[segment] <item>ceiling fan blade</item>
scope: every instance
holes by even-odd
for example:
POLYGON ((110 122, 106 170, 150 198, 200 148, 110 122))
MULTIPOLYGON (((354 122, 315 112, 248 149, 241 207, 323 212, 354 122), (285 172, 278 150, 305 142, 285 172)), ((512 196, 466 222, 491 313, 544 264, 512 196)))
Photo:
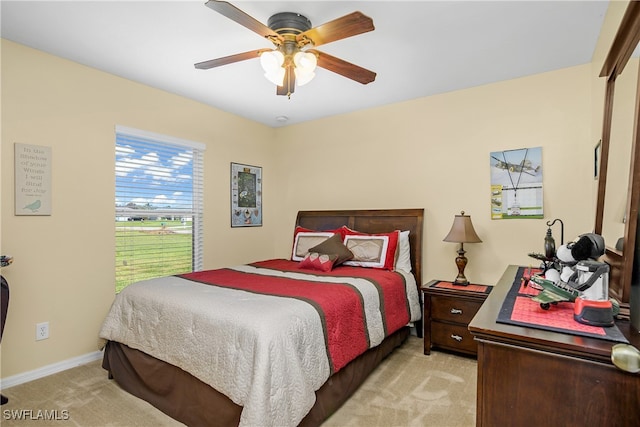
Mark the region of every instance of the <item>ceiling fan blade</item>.
POLYGON ((282 37, 270 28, 244 12, 227 2, 216 0, 209 0, 204 4, 209 8, 221 14, 226 17, 264 37, 272 39, 274 38, 282 41, 282 37))
POLYGON ((322 52, 312 49, 306 51, 316 54, 318 60, 317 65, 328 70, 353 80, 362 84, 367 84, 374 81, 376 77, 376 73, 356 65, 322 52))
POLYGON ((285 69, 285 74, 284 81, 282 86, 277 86, 276 95, 289 96, 295 91, 295 74, 293 71, 293 67, 290 66, 285 69))
POLYGON ((311 40, 314 46, 318 46, 374 30, 373 20, 360 12, 357 11, 308 30, 298 35, 297 38, 298 43, 306 38, 311 40))
POLYGON ((219 58, 205 61, 201 62, 195 64, 195 68, 200 69, 208 69, 217 67, 245 60, 252 59, 259 56, 263 52, 270 49, 258 49, 260 50, 255 50, 219 58))

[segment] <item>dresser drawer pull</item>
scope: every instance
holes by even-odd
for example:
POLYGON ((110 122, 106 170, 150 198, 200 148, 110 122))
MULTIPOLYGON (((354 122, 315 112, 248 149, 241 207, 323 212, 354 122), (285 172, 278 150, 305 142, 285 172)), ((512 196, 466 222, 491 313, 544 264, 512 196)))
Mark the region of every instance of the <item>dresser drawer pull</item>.
POLYGON ((459 342, 461 342, 463 339, 463 337, 458 335, 453 334, 452 333, 451 338, 459 342))
POLYGON ((454 308, 451 308, 450 311, 451 314, 463 314, 463 310, 454 308))

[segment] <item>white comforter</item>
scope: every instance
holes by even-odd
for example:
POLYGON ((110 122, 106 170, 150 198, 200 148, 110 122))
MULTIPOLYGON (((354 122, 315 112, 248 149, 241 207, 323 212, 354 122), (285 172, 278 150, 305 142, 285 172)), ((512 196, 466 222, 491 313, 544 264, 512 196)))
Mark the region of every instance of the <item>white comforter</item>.
MULTIPOLYGON (((100 338, 119 342, 181 368, 224 394, 243 408, 240 426, 296 426, 315 403, 315 393, 328 378, 330 374, 321 320, 316 310, 309 304, 301 300, 252 293, 203 284, 175 277, 165 277, 132 284, 117 295, 100 331, 100 338)), ((362 292, 372 348, 384 339, 377 292, 368 280, 353 279, 353 284, 362 292)), ((403 274, 406 278, 412 322, 421 318, 415 280, 411 274, 403 274)), ((234 269, 262 274, 293 276, 300 274, 240 265, 234 269)), ((318 277, 318 281, 326 281, 328 277, 318 277)), ((305 281, 314 279, 304 275, 305 281)), ((335 280, 346 282, 344 277, 335 280)))

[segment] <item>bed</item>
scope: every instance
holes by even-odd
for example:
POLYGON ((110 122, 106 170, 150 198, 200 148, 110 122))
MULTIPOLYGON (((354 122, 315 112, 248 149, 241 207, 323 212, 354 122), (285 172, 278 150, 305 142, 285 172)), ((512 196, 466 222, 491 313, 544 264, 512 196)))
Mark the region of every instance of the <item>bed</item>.
MULTIPOLYGON (((292 260, 270 260, 226 269, 155 279, 150 283, 127 287, 137 290, 118 294, 100 333, 104 346, 103 366, 124 390, 147 401, 171 417, 190 426, 283 425, 318 426, 340 407, 384 358, 405 341, 413 324, 418 335, 422 334, 420 299, 399 303, 386 294, 400 293, 394 277, 399 277, 408 297, 417 298, 421 281, 423 209, 378 210, 301 211, 297 214, 292 260), (366 236, 393 236, 398 229, 408 235, 408 267, 404 269, 364 268, 352 260, 329 271, 318 268, 299 270, 303 264, 319 261, 308 254, 301 260, 294 260, 298 238, 327 230, 347 242, 343 230, 357 230, 350 235, 351 243, 367 242, 366 236), (344 315, 333 289, 356 300, 359 308, 344 315), (197 306, 207 313, 215 313, 217 323, 204 329, 197 306), (277 295, 264 295, 253 286, 267 286, 273 282, 278 290, 277 295), (306 292, 321 285, 323 290, 321 297, 307 296, 306 292), (169 298, 175 306, 166 307, 156 299, 160 296, 169 298), (230 327, 232 323, 247 324, 238 331, 230 327), (151 298, 150 308, 142 305, 141 299, 151 298), (258 320, 249 320, 248 311, 257 313, 258 320), (384 290, 379 296, 372 295, 372 288, 384 290), (185 293, 197 301, 183 302, 185 293), (209 297, 221 306, 212 309, 209 297), (340 345, 334 336, 347 337, 340 345), (281 326, 274 327, 266 323, 268 319, 281 326), (290 298, 289 285, 292 293, 303 292, 290 298), (226 279, 234 281, 227 288, 226 279)), ((394 262, 400 263, 399 256, 394 255, 394 262)))

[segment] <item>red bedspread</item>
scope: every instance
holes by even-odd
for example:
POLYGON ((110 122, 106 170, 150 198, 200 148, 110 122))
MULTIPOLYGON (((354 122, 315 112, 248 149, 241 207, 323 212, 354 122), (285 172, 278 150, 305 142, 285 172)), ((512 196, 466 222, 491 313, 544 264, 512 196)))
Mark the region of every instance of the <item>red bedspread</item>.
POLYGON ((302 274, 296 278, 267 276, 229 269, 211 270, 186 274, 179 277, 211 285, 270 295, 294 298, 305 301, 315 308, 322 320, 324 326, 325 342, 332 373, 336 372, 371 346, 368 335, 363 297, 356 287, 348 283, 330 283, 325 281, 305 280, 305 276, 353 277, 365 279, 374 285, 379 291, 379 303, 386 337, 408 323, 410 319, 409 306, 404 279, 399 273, 383 270, 358 267, 341 266, 328 273, 299 269, 299 263, 286 260, 270 260, 251 264, 254 267, 302 274))

